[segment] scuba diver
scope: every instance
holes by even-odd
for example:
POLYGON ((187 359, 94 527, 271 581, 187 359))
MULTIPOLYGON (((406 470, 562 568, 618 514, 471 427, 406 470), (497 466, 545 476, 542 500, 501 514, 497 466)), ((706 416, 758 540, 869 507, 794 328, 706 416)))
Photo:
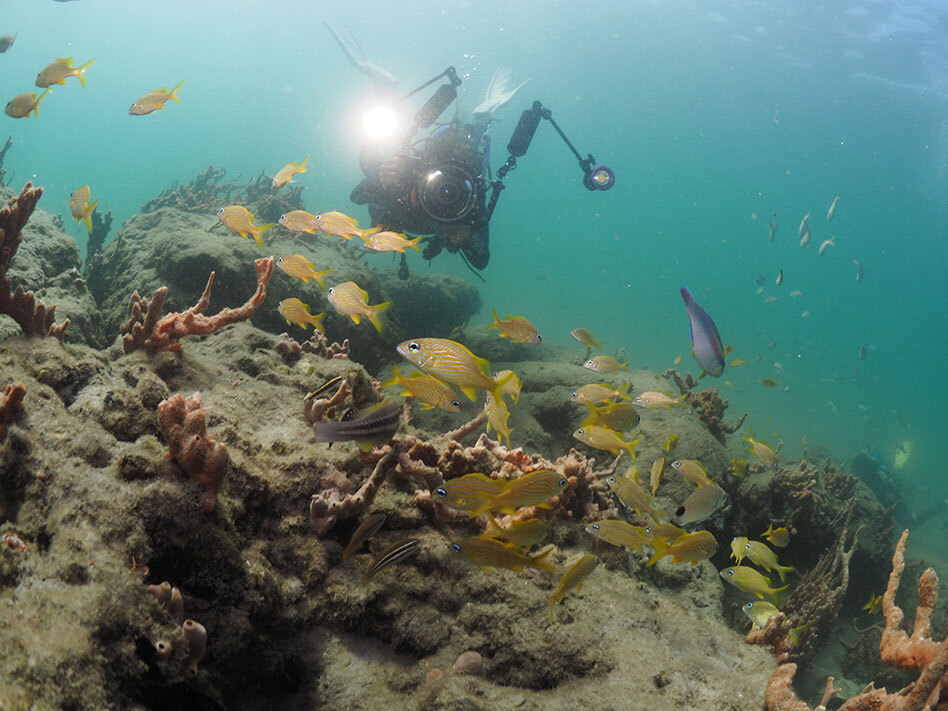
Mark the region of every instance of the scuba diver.
MULTIPOLYGON (((486 267, 490 258, 488 226, 508 172, 516 168, 516 159, 525 155, 541 119, 549 121, 579 161, 585 186, 590 190, 607 190, 614 184, 615 174, 605 166, 597 166, 592 154, 582 157, 553 119, 551 112, 538 101, 523 112, 508 144, 508 158, 493 177, 490 166, 491 122, 496 111, 513 99, 527 81, 509 89, 510 70, 496 70, 482 102, 473 110, 471 122, 453 121, 436 127, 430 134, 415 141, 418 130, 431 128, 456 97, 461 81, 453 66, 396 100, 399 104, 436 82, 447 79, 415 114, 413 123, 395 155, 384 155, 381 149, 366 145, 360 153, 360 166, 365 177, 349 196, 354 204, 367 205, 372 223, 384 230, 426 235, 423 257, 430 261, 443 250, 458 254, 475 274, 486 267)), ((393 77, 367 60, 350 32, 327 24, 349 61, 372 81, 377 94, 390 102, 394 93, 393 77)), ((401 274, 407 278, 407 263, 403 253, 401 274)))

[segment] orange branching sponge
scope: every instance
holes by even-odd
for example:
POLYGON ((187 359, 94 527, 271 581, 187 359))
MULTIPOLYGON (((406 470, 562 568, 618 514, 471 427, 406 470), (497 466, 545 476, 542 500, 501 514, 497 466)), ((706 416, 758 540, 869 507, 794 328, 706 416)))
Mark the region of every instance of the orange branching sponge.
MULTIPOLYGON (((904 551, 909 531, 905 529, 893 555, 893 568, 883 600, 883 608, 886 624, 880 645, 880 656, 885 663, 907 670, 920 670, 920 676, 916 681, 896 693, 889 693, 870 684, 861 692, 848 700, 840 707, 840 711, 945 711, 948 707, 948 639, 938 642, 932 641, 930 623, 932 612, 937 601, 938 577, 931 567, 921 575, 918 585, 919 600, 912 634, 908 635, 900 628, 905 614, 894 602, 904 568, 904 551)), ((767 711, 810 711, 810 707, 798 699, 792 688, 792 683, 796 670, 796 664, 781 664, 771 675, 765 694, 767 711)), ((831 689, 831 681, 821 703, 814 711, 824 709, 831 689)))
POLYGON ((22 409, 22 404, 26 391, 26 387, 19 383, 15 383, 6 387, 0 398, 0 442, 6 438, 7 426, 19 413, 22 409))
POLYGON ((223 326, 246 320, 252 315, 265 298, 267 285, 273 270, 274 261, 271 257, 256 260, 257 288, 250 300, 237 309, 226 308, 214 316, 206 316, 202 313, 208 306, 215 273, 211 272, 201 299, 192 307, 183 313, 173 313, 161 316, 164 303, 167 296, 167 287, 161 287, 155 291, 151 300, 141 297, 136 290, 130 298, 127 321, 121 328, 125 353, 144 348, 151 352, 181 349, 180 339, 187 335, 209 335, 223 326))
POLYGON ((186 400, 183 394, 178 393, 158 404, 158 425, 170 448, 169 456, 199 485, 207 489, 200 503, 205 512, 213 511, 216 501, 216 496, 228 469, 229 458, 225 445, 212 440, 206 430, 205 410, 200 407, 201 399, 200 393, 196 393, 186 400))
POLYGON ((25 291, 21 285, 13 291, 6 273, 22 240, 22 230, 33 212, 43 192, 41 187, 34 188, 29 181, 18 196, 14 198, 0 210, 0 314, 7 314, 19 324, 25 335, 32 336, 52 336, 62 341, 64 331, 70 322, 67 318, 60 324, 55 324, 55 305, 47 306, 30 291, 25 291))

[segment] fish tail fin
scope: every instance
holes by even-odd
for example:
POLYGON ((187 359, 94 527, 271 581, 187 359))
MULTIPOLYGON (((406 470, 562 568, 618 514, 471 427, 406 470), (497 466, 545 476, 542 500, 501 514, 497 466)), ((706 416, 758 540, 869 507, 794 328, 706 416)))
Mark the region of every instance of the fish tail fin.
POLYGON ((631 379, 618 389, 619 397, 621 398, 630 399, 630 391, 632 383, 631 379))
POLYGON ((778 565, 776 568, 780 577, 781 582, 785 582, 785 574, 788 572, 792 572, 796 569, 790 566, 782 566, 778 565))
MULTIPOLYGON (((683 394, 675 399, 675 404, 683 408, 687 409, 688 405, 684 402, 687 394, 683 394)), ((705 374, 703 372, 702 376, 705 374)))
POLYGON ((369 235, 363 231, 359 231, 358 235, 367 247, 372 248, 372 242, 369 235))
POLYGON ((93 58, 76 68, 78 73, 76 75, 84 89, 86 88, 86 84, 84 76, 85 70, 95 62, 95 58, 93 58))
POLYGON ((500 320, 495 308, 492 309, 493 313, 493 319, 494 319, 493 323, 488 326, 488 330, 495 328, 500 328, 500 320))
POLYGON ((602 345, 605 341, 592 341, 592 345, 596 347, 601 353, 602 351, 602 345))
POLYGON ((508 450, 513 448, 512 447, 510 437, 513 431, 513 429, 509 429, 506 433, 501 433, 501 437, 503 438, 505 437, 507 441, 507 446, 508 450))
POLYGON ((370 312, 367 316, 376 328, 378 332, 382 332, 382 325, 380 315, 392 305, 392 301, 387 301, 370 308, 370 312))
POLYGON ((536 568, 553 572, 555 572, 555 566, 548 560, 548 556, 552 553, 556 546, 551 546, 542 552, 530 558, 531 565, 536 568))
MULTIPOLYGON (((375 234, 381 230, 381 224, 374 227, 360 230, 354 232, 364 239, 366 236, 370 236, 375 234)), ((347 235, 343 235, 347 239, 351 239, 351 236, 347 235)))
POLYGON ((771 595, 774 601, 774 603, 778 608, 780 605, 780 598, 779 593, 787 589, 790 585, 784 585, 784 586, 772 590, 771 595))
POLYGON ((646 563, 646 567, 652 566, 668 554, 668 547, 666 539, 663 538, 653 539, 649 545, 655 550, 655 552, 651 559, 646 563))
POLYGON ((595 424, 598 420, 596 407, 587 401, 584 401, 584 403, 588 409, 589 413, 586 419, 584 419, 580 425, 580 427, 586 427, 595 424))
POLYGON ((503 532, 503 530, 496 521, 491 512, 487 511, 487 515, 488 523, 482 535, 485 537, 495 537, 503 532))
POLYGON ((636 458, 635 447, 641 440, 640 438, 630 442, 626 442, 623 444, 623 448, 626 449, 634 461, 636 458))
POLYGON ((310 158, 310 156, 308 156, 297 165, 297 172, 307 172, 306 165, 310 158))
POLYGON ((473 496, 478 499, 480 499, 480 504, 475 509, 470 512, 472 516, 478 516, 496 509, 497 508, 494 504, 494 499, 495 497, 482 492, 476 492, 473 496))
POLYGON ((396 364, 393 367, 393 376, 388 380, 382 383, 382 386, 385 387, 392 385, 398 384, 400 379, 401 375, 396 364))
POLYGON ((628 371, 628 361, 624 363, 619 364, 618 369, 624 370, 628 371))
MULTIPOLYGON (((262 250, 264 246, 262 238, 259 233, 259 229, 252 233, 258 247, 258 248, 262 250)), ((243 235, 245 239, 246 239, 246 235, 243 235)))
POLYGON ((169 94, 169 99, 174 101, 180 105, 180 100, 178 96, 177 97, 177 92, 180 88, 185 82, 182 80, 173 88, 169 94))
MULTIPOLYGON (((272 228, 276 223, 270 222, 272 223, 268 223, 258 226, 257 229, 260 232, 268 230, 272 228)), ((310 266, 312 267, 312 262, 310 262, 310 266)))
POLYGON ((408 241, 408 246, 416 251, 421 252, 420 248, 417 243, 420 242, 423 236, 419 236, 414 239, 408 241))
POLYGON ((312 316, 312 320, 310 322, 316 330, 323 334, 325 334, 324 326, 322 325, 322 321, 326 313, 324 312, 312 316))
POLYGON ((50 88, 46 88, 37 98, 33 108, 34 119, 39 117, 39 110, 40 102, 51 92, 50 88))

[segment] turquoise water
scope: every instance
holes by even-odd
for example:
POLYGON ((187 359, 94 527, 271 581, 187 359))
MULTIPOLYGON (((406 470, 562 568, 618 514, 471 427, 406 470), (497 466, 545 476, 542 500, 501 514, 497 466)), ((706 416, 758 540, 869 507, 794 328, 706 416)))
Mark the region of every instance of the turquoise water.
MULTIPOLYGON (((587 193, 574 159, 548 125, 542 125, 527 156, 510 176, 492 223, 492 258, 483 285, 446 252, 429 266, 476 281, 484 297, 486 324, 491 308, 529 317, 549 341, 572 345, 568 329, 583 325, 626 354, 633 366, 664 370, 679 353, 693 371, 679 286, 686 283, 748 366, 727 370, 718 383, 735 416, 746 409, 758 435, 784 438, 788 455, 799 454, 801 437, 843 459, 869 444, 891 457, 902 440, 916 445, 904 473, 907 482, 946 497, 940 446, 948 391, 940 358, 948 345, 944 280, 948 202, 948 67, 943 48, 947 6, 940 4, 758 3, 598 4, 579 10, 574 2, 362 3, 346 7, 304 2, 161 2, 20 0, 6 3, 0 33, 20 32, 15 46, 0 58, 0 85, 6 98, 32 89, 37 72, 56 57, 96 58, 84 92, 73 78, 44 101, 39 120, 1 117, 16 143, 5 164, 16 187, 31 176, 47 189, 41 208, 67 213, 69 192, 86 183, 121 222, 173 180, 187 181, 211 163, 245 179, 310 154, 310 172, 298 177, 309 210, 342 209, 365 221, 368 214, 348 203, 349 190, 359 181, 360 114, 373 98, 370 86, 345 60, 323 23, 346 25, 365 47, 370 58, 398 77, 405 91, 453 64, 464 81, 459 104, 468 110, 477 104, 496 66, 510 67, 515 81, 533 77, 528 87, 500 112, 494 127, 494 169, 521 110, 540 98, 579 149, 614 167, 619 182, 607 193, 587 193), (126 115, 133 99, 184 79, 180 103, 142 118, 126 115), (813 236, 808 249, 798 248, 797 224, 809 209, 813 236), (769 244, 767 223, 776 209, 779 225, 776 242, 769 244), (836 218, 827 225, 825 213, 835 194, 841 195, 836 218), (851 257, 865 264, 865 280, 857 285, 851 257), (818 258, 819 243, 833 235, 837 245, 818 258), (761 377, 775 377, 781 388, 763 389, 761 377), (773 285, 778 269, 785 270, 783 287, 773 285), (755 294, 759 275, 767 278, 762 295, 755 294)), ((71 222, 69 231, 83 245, 85 231, 71 222)), ((429 269, 419 256, 410 255, 412 269, 429 269)))

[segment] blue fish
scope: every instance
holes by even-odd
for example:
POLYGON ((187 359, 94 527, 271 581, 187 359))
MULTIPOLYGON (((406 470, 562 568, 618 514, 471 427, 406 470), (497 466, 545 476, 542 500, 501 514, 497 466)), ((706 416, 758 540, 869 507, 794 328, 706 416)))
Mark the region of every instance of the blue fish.
POLYGON ((680 291, 685 304, 690 323, 690 336, 694 357, 704 372, 714 377, 719 377, 724 371, 724 349, 721 338, 713 321, 709 315, 694 299, 687 287, 683 286, 680 291))

